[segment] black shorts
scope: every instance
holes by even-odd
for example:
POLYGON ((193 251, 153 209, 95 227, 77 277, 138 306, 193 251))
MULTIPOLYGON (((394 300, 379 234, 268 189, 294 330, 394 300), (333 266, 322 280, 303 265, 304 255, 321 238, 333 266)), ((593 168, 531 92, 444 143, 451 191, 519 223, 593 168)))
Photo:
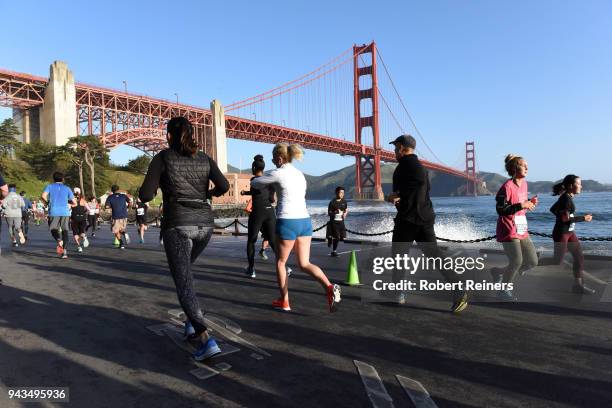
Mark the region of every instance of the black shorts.
POLYGON ((72 220, 71 222, 72 232, 73 230, 73 235, 78 235, 85 234, 87 226, 87 220, 78 221, 76 220, 72 220))
POLYGON ((327 226, 326 235, 327 238, 330 239, 344 240, 346 237, 346 229, 344 221, 340 221, 330 220, 327 226))
POLYGON ((146 224, 146 216, 142 215, 143 216, 137 215, 136 218, 136 222, 139 226, 142 225, 146 224))

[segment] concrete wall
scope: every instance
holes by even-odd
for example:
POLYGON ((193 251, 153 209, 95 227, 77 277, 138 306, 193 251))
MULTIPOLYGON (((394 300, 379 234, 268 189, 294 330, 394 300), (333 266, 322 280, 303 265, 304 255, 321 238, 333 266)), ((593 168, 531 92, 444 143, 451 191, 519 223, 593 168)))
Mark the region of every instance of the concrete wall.
POLYGON ((44 104, 41 109, 40 120, 40 132, 41 140, 49 144, 58 146, 63 145, 72 137, 77 136, 76 113, 76 94, 74 78, 72 73, 64 62, 60 61, 55 61, 50 67, 50 79, 45 92, 44 104))

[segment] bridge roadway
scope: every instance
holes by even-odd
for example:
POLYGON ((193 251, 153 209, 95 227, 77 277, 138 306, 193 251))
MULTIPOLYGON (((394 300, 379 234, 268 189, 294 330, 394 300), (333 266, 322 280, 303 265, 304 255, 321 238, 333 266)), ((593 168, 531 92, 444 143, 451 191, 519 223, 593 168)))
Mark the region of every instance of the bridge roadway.
MULTIPOLYGON (((343 287, 344 299, 337 314, 327 314, 324 298, 318 285, 298 271, 290 279, 293 314, 282 314, 268 307, 277 292, 271 261, 257 260, 257 280, 244 278, 244 237, 216 236, 194 267, 197 291, 206 309, 241 326, 240 337, 268 352, 271 356, 255 360, 252 350, 233 342, 241 350, 209 364, 228 363, 232 368, 204 381, 189 373, 195 366, 187 354, 166 337, 155 335, 146 328, 169 322, 168 310, 177 308, 176 293, 154 228, 147 232, 145 245, 133 244, 123 252, 111 247, 107 225, 83 254, 72 252, 69 260, 56 259, 46 227, 31 227, 31 243, 14 250, 7 246, 6 226, 2 232, 0 304, 0 407, 27 406, 8 400, 6 387, 41 386, 70 387, 70 403, 55 406, 96 407, 166 407, 219 406, 284 407, 371 406, 353 360, 375 367, 396 407, 411 405, 395 374, 421 381, 439 407, 612 407, 612 313, 609 302, 598 311, 575 306, 483 303, 471 304, 464 314, 454 316, 448 312, 449 299, 432 296, 413 296, 406 305, 361 303, 359 287, 343 287)), ((327 257, 327 247, 319 242, 312 247, 313 258, 336 282, 344 279, 349 254, 334 259, 327 257)), ((364 248, 357 245, 342 245, 340 251, 364 248)))

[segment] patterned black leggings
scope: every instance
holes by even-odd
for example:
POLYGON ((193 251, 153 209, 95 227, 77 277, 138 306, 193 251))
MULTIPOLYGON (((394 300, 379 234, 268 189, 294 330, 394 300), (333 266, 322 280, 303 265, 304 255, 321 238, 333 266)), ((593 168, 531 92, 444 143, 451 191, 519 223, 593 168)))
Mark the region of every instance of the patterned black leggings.
POLYGON ((200 308, 194 288, 191 266, 206 247, 212 235, 213 231, 213 227, 183 226, 163 230, 162 235, 168 262, 176 287, 179 302, 187 317, 194 327, 196 334, 200 334, 206 330, 203 313, 200 308))

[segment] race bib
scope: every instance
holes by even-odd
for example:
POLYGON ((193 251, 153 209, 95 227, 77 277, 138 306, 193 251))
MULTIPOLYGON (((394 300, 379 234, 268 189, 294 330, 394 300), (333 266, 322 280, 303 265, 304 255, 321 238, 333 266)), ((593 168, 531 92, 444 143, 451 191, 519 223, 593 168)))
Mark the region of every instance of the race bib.
POLYGON ((143 208, 137 208, 137 215, 139 216, 143 216, 145 212, 145 209, 143 208))
MULTIPOLYGON (((568 232, 569 230, 569 232, 573 232, 575 229, 575 223, 570 223, 569 226, 568 232)), ((572 212, 570 215, 570 218, 573 218, 574 216, 574 215, 572 212)))
POLYGON ((343 213, 336 213, 334 216, 334 220, 337 221, 343 221, 343 213))
POLYGON ((522 235, 526 233, 527 233, 528 227, 527 219, 525 215, 516 215, 514 218, 514 222, 516 229, 516 234, 518 235, 522 235))

